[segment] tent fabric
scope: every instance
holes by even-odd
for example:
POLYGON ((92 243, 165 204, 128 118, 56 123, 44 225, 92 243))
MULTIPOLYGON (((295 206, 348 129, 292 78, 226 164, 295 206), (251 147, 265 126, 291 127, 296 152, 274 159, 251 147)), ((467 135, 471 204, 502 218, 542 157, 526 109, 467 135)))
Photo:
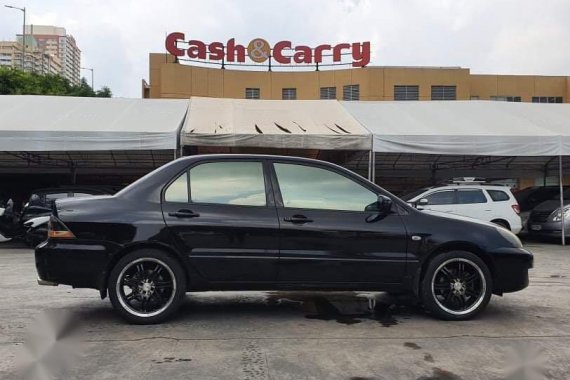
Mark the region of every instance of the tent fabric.
POLYGON ((371 134, 359 123, 335 100, 257 100, 206 98, 192 97, 189 113, 181 133, 181 145, 288 148, 335 150, 371 150, 371 134))
POLYGON ((87 98, 52 96, 5 95, 0 97, 0 151, 89 151, 177 149, 179 132, 188 109, 189 100, 101 98, 87 98))
POLYGON ((373 134, 373 148, 374 152, 393 153, 414 153, 448 155, 526 156, 570 155, 570 104, 543 104, 488 101, 434 101, 412 102, 368 101, 365 102, 342 102, 343 106, 363 125, 373 134))

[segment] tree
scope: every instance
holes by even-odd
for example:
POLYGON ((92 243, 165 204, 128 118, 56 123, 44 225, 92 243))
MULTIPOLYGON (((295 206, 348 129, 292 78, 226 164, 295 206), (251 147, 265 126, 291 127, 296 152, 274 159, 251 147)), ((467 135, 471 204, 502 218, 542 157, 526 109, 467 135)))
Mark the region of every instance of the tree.
POLYGON ((67 96, 90 97, 112 97, 112 93, 109 87, 105 86, 95 92, 83 77, 79 85, 73 85, 65 78, 61 76, 50 74, 42 75, 34 73, 24 72, 16 69, 0 67, 0 95, 23 95, 27 94, 38 95, 56 95, 67 96))

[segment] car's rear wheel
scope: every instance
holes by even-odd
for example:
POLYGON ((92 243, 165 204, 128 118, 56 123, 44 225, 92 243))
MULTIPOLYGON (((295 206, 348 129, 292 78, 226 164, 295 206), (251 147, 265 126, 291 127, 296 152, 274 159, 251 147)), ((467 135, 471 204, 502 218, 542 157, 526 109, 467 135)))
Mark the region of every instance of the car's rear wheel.
POLYGON ((112 305, 123 318, 132 323, 141 324, 152 324, 161 322, 173 314, 181 304, 186 290, 186 280, 184 272, 178 261, 162 251, 153 249, 144 249, 129 253, 119 260, 110 273, 108 285, 109 294, 112 305))
POLYGON ((488 303, 492 294, 492 281, 489 269, 485 263, 475 254, 464 251, 450 251, 436 256, 429 262, 421 285, 421 296, 422 302, 427 309, 440 318, 447 320, 466 320, 472 318, 484 309, 488 303))

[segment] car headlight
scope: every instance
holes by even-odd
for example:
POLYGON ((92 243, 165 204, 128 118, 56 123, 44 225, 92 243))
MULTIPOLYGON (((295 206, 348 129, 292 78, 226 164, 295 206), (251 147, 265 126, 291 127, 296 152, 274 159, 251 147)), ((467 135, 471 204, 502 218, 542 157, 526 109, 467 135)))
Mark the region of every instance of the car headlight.
POLYGON ((518 236, 513 233, 509 230, 503 227, 497 226, 496 228, 499 233, 510 243, 515 247, 518 248, 522 248, 523 246, 521 241, 518 237, 518 236))
MULTIPOLYGON (((570 207, 565 207, 564 210, 564 218, 565 220, 569 220, 570 218, 570 207)), ((557 222, 561 221, 561 213, 559 208, 556 212, 555 216, 553 217, 553 221, 557 222)))

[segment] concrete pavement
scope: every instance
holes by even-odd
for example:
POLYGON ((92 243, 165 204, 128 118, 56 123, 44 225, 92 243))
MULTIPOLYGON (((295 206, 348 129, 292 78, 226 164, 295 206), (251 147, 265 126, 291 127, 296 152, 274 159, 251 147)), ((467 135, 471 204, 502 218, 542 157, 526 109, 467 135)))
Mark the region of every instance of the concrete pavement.
POLYGON ((126 324, 114 314, 108 299, 102 301, 96 291, 64 287, 41 287, 37 285, 33 254, 29 249, 0 247, 0 288, 3 294, 0 306, 0 379, 17 378, 17 361, 25 350, 43 341, 41 350, 36 347, 35 352, 42 359, 33 368, 37 373, 46 367, 59 378, 96 379, 338 379, 536 379, 570 379, 570 249, 554 245, 532 244, 527 247, 535 253, 535 268, 531 272, 531 283, 528 289, 501 297, 493 297, 485 313, 475 320, 455 323, 436 320, 424 313, 406 298, 394 298, 382 293, 260 292, 208 292, 188 295, 186 301, 176 318, 164 324, 155 326, 135 326, 126 324), (57 313, 56 319, 70 321, 66 326, 70 332, 57 339, 46 337, 54 325, 46 322, 46 313, 57 313))

